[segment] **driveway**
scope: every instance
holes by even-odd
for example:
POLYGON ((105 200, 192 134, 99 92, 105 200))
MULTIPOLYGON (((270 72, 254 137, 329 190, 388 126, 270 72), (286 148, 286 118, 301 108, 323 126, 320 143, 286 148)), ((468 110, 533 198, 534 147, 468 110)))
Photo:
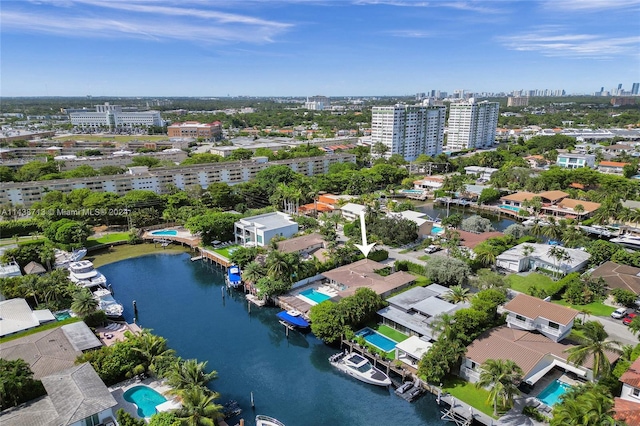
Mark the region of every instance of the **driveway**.
POLYGON ((609 335, 609 339, 619 341, 624 344, 630 344, 635 346, 639 343, 638 338, 629 330, 628 326, 623 325, 621 320, 617 320, 610 317, 592 316, 587 316, 587 321, 592 320, 597 320, 602 323, 606 331, 609 335))

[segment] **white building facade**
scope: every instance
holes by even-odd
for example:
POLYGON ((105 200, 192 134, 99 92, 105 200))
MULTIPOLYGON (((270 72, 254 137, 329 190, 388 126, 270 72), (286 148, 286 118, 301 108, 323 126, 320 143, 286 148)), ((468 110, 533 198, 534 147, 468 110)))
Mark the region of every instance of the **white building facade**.
POLYGON ((421 154, 434 156, 442 152, 446 111, 446 106, 422 106, 394 105, 396 106, 372 107, 372 118, 371 141, 373 147, 377 143, 383 143, 387 148, 386 157, 396 154, 400 154, 408 161, 413 161, 421 154))
POLYGON ((164 122, 161 117, 159 111, 129 112, 123 112, 121 106, 115 105, 110 105, 107 103, 104 105, 96 105, 96 111, 83 111, 73 112, 69 114, 72 126, 97 128, 102 127, 110 128, 119 127, 145 127, 156 126, 160 127, 164 126, 164 122))
POLYGON ((468 102, 455 104, 451 104, 449 114, 447 139, 445 149, 448 151, 458 151, 468 149, 487 148, 494 145, 496 137, 496 131, 499 113, 499 103, 485 101, 477 103, 472 98, 468 102))

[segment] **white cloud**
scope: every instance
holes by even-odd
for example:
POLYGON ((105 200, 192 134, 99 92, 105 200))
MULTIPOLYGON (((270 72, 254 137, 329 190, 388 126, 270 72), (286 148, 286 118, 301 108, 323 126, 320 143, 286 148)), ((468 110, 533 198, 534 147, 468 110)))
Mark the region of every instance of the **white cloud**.
POLYGON ((534 51, 548 57, 561 57, 605 59, 626 55, 638 55, 638 46, 640 42, 640 35, 615 37, 592 34, 560 34, 555 30, 543 29, 534 32, 497 38, 501 43, 511 50, 524 51, 534 51))
POLYGON ((395 37, 414 38, 430 38, 436 36, 442 36, 441 32, 437 33, 433 32, 417 30, 393 30, 387 31, 385 33, 395 37))
POLYGON ((559 0, 547 0, 543 3, 543 7, 554 10, 575 11, 610 11, 614 9, 622 9, 638 7, 640 6, 640 0, 559 0))

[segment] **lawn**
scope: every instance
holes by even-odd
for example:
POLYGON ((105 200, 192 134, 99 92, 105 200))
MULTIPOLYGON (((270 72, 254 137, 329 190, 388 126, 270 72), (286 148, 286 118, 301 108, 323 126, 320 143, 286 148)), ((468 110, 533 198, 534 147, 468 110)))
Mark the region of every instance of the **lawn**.
POLYGON ((213 251, 223 256, 227 259, 229 260, 232 253, 236 248, 241 247, 238 245, 232 245, 223 248, 219 248, 211 249, 213 251))
POLYGON ((44 324, 40 326, 14 334, 0 338, 0 343, 2 343, 20 338, 37 333, 43 331, 59 327, 65 325, 81 321, 80 317, 72 317, 61 321, 56 321, 44 324))
POLYGON ((421 287, 427 286, 431 284, 431 280, 428 278, 422 275, 417 274, 412 272, 408 272, 411 274, 415 276, 416 277, 415 281, 418 286, 423 286, 421 287))
MULTIPOLYGON (((562 300, 552 301, 554 303, 565 306, 568 306, 579 311, 586 310, 590 311, 590 315, 597 316, 603 316, 607 317, 617 308, 602 304, 601 302, 595 302, 585 305, 572 305, 562 300)), ((587 322, 589 319, 587 316, 587 322)))
POLYGON ((112 233, 102 236, 98 238, 89 238, 87 241, 87 247, 91 247, 97 245, 103 244, 107 244, 122 241, 127 241, 129 237, 129 232, 121 232, 119 233, 112 233))
POLYGON ((488 391, 482 388, 476 388, 474 384, 468 382, 461 378, 449 376, 444 382, 442 388, 444 392, 447 392, 457 399, 466 403, 476 409, 494 418, 493 413, 493 407, 487 404, 486 403, 489 395, 488 391))
POLYGON ((524 293, 528 293, 528 288, 534 285, 542 289, 546 289, 555 282, 548 276, 536 273, 532 273, 525 276, 514 274, 509 275, 507 278, 511 288, 516 291, 524 293))
POLYGON ((97 251, 88 255, 88 260, 91 260, 96 268, 108 264, 122 260, 146 255, 155 253, 178 254, 188 252, 190 248, 172 244, 166 247, 157 247, 153 244, 147 243, 146 244, 130 245, 121 245, 97 251))
POLYGON ((374 327, 371 327, 377 331, 377 332, 397 342, 402 342, 410 337, 392 328, 385 325, 378 325, 374 327))

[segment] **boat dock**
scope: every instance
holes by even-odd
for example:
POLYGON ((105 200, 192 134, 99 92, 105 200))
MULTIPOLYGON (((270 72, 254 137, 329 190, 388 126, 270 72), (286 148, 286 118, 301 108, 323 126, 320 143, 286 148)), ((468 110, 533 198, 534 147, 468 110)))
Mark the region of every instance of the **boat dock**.
POLYGON ((193 261, 197 261, 202 260, 202 256, 194 256, 196 257, 191 257, 190 259, 193 263, 193 261))
POLYGON ((440 197, 435 199, 435 201, 441 204, 448 205, 455 205, 463 207, 467 207, 472 205, 473 204, 471 201, 460 199, 445 197, 440 197))
POLYGON ((205 261, 216 265, 220 267, 225 269, 231 266, 233 264, 227 258, 216 252, 200 247, 198 247, 200 251, 200 258, 205 261))
POLYGON ((590 226, 580 225, 579 228, 586 233, 604 237, 608 238, 619 235, 619 231, 612 231, 604 227, 598 226, 590 226))

